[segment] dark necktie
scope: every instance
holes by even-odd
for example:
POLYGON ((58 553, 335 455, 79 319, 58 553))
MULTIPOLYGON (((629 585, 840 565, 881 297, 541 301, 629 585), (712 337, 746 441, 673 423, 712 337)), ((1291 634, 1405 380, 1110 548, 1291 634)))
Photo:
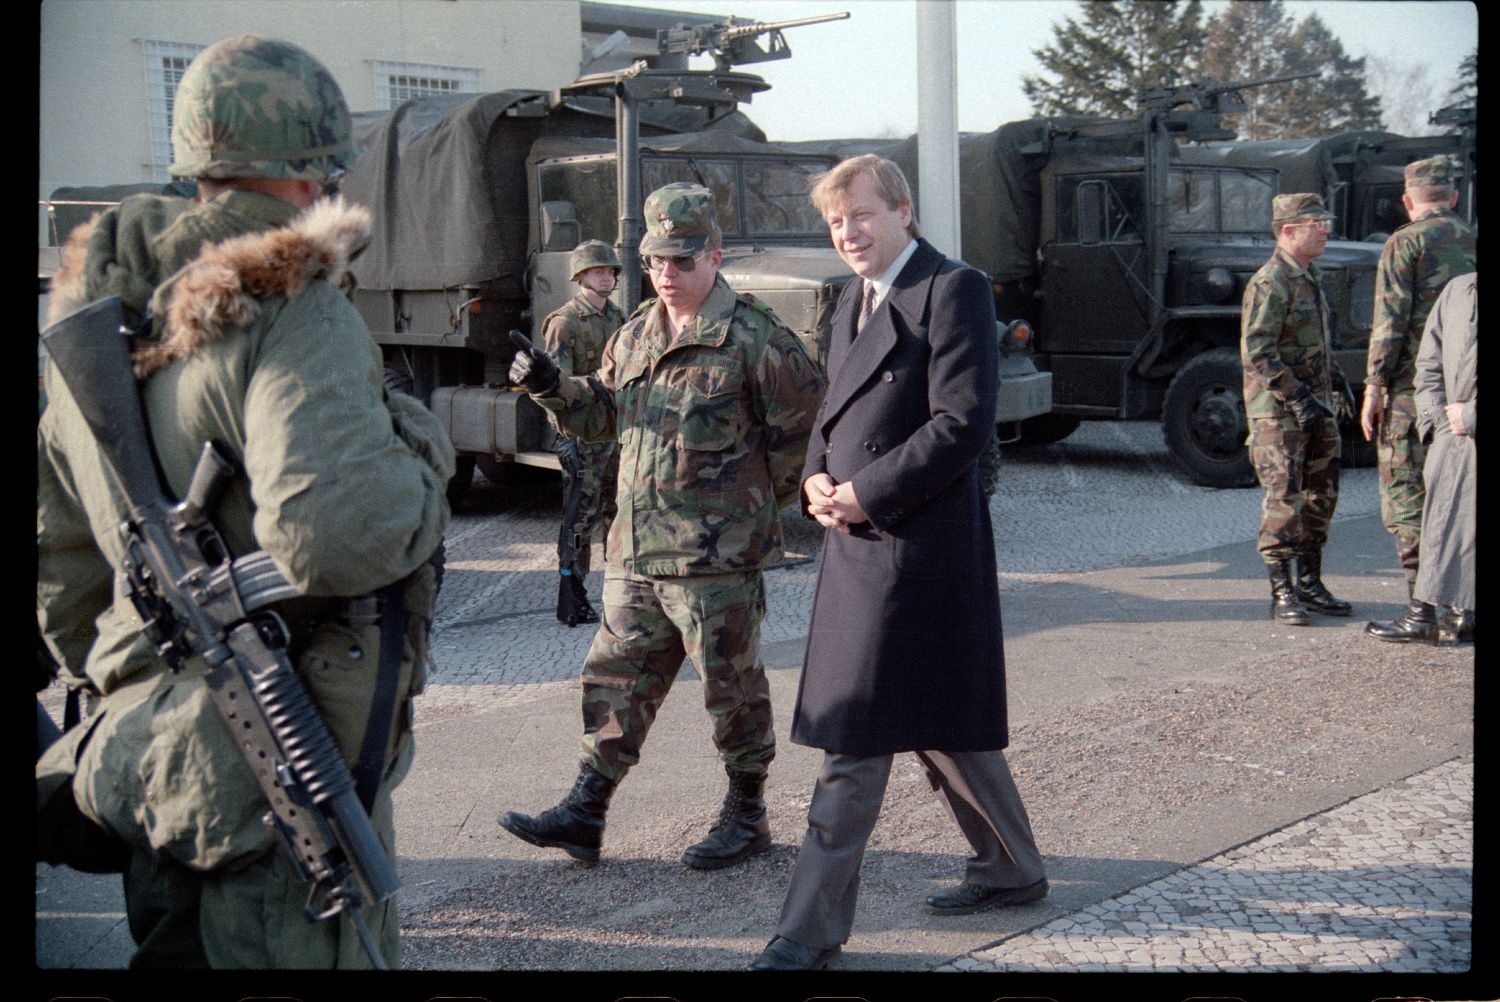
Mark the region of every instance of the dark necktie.
POLYGON ((864 291, 856 331, 861 331, 873 313, 877 295, 876 287, 873 282, 864 281, 863 285, 864 291))

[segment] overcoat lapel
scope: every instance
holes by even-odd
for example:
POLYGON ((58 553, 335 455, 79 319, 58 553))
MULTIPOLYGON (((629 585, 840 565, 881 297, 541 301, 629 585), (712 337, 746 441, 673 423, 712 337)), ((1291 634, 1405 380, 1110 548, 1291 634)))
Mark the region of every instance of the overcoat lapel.
POLYGON ((832 323, 829 369, 830 383, 822 415, 821 427, 826 430, 876 371, 898 343, 895 313, 899 313, 907 330, 915 330, 922 325, 932 277, 944 258, 924 241, 920 241, 917 250, 898 276, 892 288, 856 337, 855 327, 862 283, 857 277, 845 286, 832 323))

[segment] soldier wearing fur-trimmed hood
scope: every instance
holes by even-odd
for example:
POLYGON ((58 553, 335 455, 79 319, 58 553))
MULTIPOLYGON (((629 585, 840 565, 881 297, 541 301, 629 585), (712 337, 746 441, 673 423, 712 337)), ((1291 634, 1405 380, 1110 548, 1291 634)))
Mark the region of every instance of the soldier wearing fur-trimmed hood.
MULTIPOLYGON (((443 428, 418 401, 384 389, 379 349, 339 286, 350 256, 368 236, 369 213, 326 195, 352 156, 348 111, 336 82, 319 62, 297 46, 248 35, 221 41, 199 54, 181 81, 175 107, 173 174, 198 180, 197 199, 135 195, 72 234, 49 304, 54 318, 102 297, 117 296, 144 322, 131 350, 163 483, 181 498, 204 441, 218 442, 239 470, 211 516, 234 556, 262 549, 302 596, 280 604, 297 670, 346 761, 353 763, 375 733, 377 776, 371 819, 388 852, 395 852, 390 793, 412 764, 409 701, 422 682, 439 547, 449 514, 443 490, 455 463, 443 428), (402 581, 405 640, 393 699, 376 698, 381 633, 378 618, 356 615, 374 591, 402 581), (378 720, 390 720, 382 755, 378 720)), ((46 752, 38 765, 38 859, 123 874, 135 967, 327 968, 371 966, 347 916, 319 922, 307 913, 308 888, 261 821, 268 804, 208 691, 201 661, 173 673, 141 632, 143 624, 122 589, 120 524, 126 512, 76 403, 51 362, 44 373, 47 406, 38 426, 38 618, 68 686, 87 695, 93 711, 46 752)), ((400 963, 394 897, 366 915, 386 965, 400 963)))

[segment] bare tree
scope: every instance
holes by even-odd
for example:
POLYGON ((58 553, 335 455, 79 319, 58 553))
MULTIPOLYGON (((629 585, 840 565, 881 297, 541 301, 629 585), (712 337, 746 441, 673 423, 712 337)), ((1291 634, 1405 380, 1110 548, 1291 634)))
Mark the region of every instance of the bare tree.
POLYGON ((1413 136, 1442 134, 1443 128, 1429 124, 1429 116, 1446 102, 1439 85, 1432 80, 1428 64, 1416 60, 1408 61, 1392 54, 1385 56, 1365 56, 1366 77, 1371 91, 1380 98, 1385 129, 1402 135, 1413 136))

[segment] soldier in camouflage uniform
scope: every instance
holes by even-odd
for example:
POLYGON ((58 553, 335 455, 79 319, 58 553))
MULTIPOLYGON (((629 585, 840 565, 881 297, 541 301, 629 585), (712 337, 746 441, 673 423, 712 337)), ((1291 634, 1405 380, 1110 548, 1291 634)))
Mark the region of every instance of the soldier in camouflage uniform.
MULTIPOLYGON (((198 179, 198 198, 134 195, 70 236, 49 299, 52 320, 113 294, 149 325, 131 344, 157 462, 168 490, 183 497, 204 441, 217 441, 240 469, 211 514, 233 557, 262 549, 301 595, 273 606, 290 630, 293 663, 346 762, 362 762, 371 750, 371 824, 394 860, 392 791, 411 766, 410 697, 421 688, 435 588, 434 554, 448 519, 444 488, 455 467, 452 446, 437 419, 412 397, 384 392, 379 350, 338 284, 351 255, 369 237, 369 212, 321 196, 352 156, 349 114, 336 81, 312 55, 291 44, 243 35, 210 45, 191 63, 178 88, 173 127, 174 175, 198 179), (403 650, 382 659, 382 626, 372 593, 399 581, 406 609, 403 650)), ((125 507, 73 396, 50 360, 45 371, 47 407, 38 424, 37 608, 40 627, 68 682, 96 700, 97 711, 54 743, 37 765, 39 860, 101 870, 94 859, 52 855, 78 830, 98 831, 122 846, 126 916, 137 944, 131 968, 336 968, 372 966, 348 913, 319 922, 308 915, 309 886, 262 819, 269 807, 231 728, 216 708, 197 657, 174 673, 158 654, 121 583, 125 507), (48 832, 43 823, 70 810, 73 823, 48 832)), ((392 968, 400 962, 396 901, 365 909, 377 954, 392 968)))
MULTIPOLYGON (((568 434, 558 434, 555 445, 563 471, 563 513, 558 542, 559 588, 556 616, 570 628, 580 623, 598 623, 598 616, 588 599, 584 583, 590 564, 592 537, 601 522, 607 526, 613 517, 618 463, 617 442, 586 443, 568 434)), ((597 371, 606 341, 624 322, 623 312, 608 298, 615 286, 622 266, 611 247, 598 239, 580 243, 569 258, 570 279, 580 286, 577 296, 544 318, 540 344, 558 366, 561 376, 587 376, 597 371)))
POLYGON ((1324 252, 1333 217, 1316 193, 1279 194, 1273 201, 1272 229, 1277 243, 1271 258, 1247 283, 1242 302, 1241 350, 1250 455, 1265 492, 1257 547, 1268 568, 1272 592, 1271 617, 1289 625, 1307 625, 1307 609, 1328 615, 1347 616, 1351 606, 1330 594, 1321 580, 1321 556, 1338 496, 1340 445, 1335 400, 1352 415, 1352 396, 1330 348, 1327 308, 1315 259, 1324 252))
MULTIPOLYGON (((1406 169, 1403 202, 1410 221, 1386 240, 1378 268, 1361 425, 1366 440, 1376 440, 1383 523, 1395 538, 1396 550, 1410 591, 1417 576, 1424 497, 1423 468, 1425 453, 1417 427, 1414 394, 1415 365, 1425 320, 1448 281, 1477 269, 1476 233, 1452 211, 1458 199, 1449 158, 1439 156, 1411 163, 1406 169)), ((1368 622, 1365 632, 1393 643, 1430 639, 1438 627, 1435 608, 1410 596, 1407 613, 1391 622, 1368 622)))
POLYGON ((758 299, 736 295, 718 274, 723 252, 712 193, 702 186, 678 183, 654 191, 645 203, 647 233, 639 248, 659 298, 646 302, 606 346, 600 368, 593 376, 562 378, 545 353, 519 351, 510 376, 551 412, 559 428, 585 441, 620 441, 619 510, 609 530, 603 621, 582 668, 583 758, 574 788, 561 803, 535 817, 508 811, 499 824, 531 844, 560 848, 586 864, 598 860, 609 800, 625 772, 638 762, 645 736, 686 655, 697 669, 730 785, 720 815, 706 838, 685 851, 682 862, 699 870, 727 867, 770 845, 762 788, 775 748, 769 687, 758 654, 759 629, 765 608, 763 569, 782 555, 780 510, 798 497, 801 465, 825 381, 796 338, 758 299))

